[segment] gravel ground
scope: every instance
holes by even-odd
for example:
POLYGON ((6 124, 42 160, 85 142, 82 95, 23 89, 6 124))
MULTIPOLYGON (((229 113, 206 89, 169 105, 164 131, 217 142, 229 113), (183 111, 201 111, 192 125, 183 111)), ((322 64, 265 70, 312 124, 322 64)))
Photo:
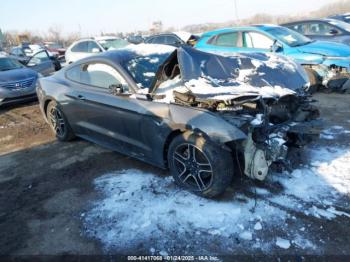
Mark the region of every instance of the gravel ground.
POLYGON ((0 255, 63 255, 68 254, 91 255, 109 254, 200 255, 267 255, 350 255, 349 180, 350 146, 349 95, 329 94, 316 94, 326 127, 320 139, 304 150, 294 153, 295 170, 290 174, 277 174, 264 183, 253 183, 246 179, 237 179, 223 199, 212 201, 200 199, 176 187, 167 172, 78 139, 70 143, 57 143, 44 120, 36 103, 0 109, 0 240, 0 255), (337 174, 332 181, 331 173, 337 174))

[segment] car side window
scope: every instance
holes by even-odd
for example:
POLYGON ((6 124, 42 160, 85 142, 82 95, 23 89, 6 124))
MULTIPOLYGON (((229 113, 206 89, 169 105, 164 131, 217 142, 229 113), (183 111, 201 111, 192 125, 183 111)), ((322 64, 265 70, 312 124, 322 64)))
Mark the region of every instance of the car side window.
POLYGON ((70 80, 77 82, 80 82, 80 79, 81 67, 82 66, 78 65, 76 66, 75 66, 71 68, 66 71, 66 77, 70 80))
POLYGON ((50 59, 46 51, 40 51, 31 58, 28 63, 29 67, 31 65, 35 65, 45 62, 50 61, 50 59))
POLYGON ((154 39, 152 36, 151 38, 147 38, 145 41, 145 43, 149 43, 149 44, 153 43, 154 39))
POLYGON ((153 44, 166 44, 166 36, 156 36, 158 37, 154 37, 152 41, 153 44))
POLYGON ((86 41, 82 41, 84 42, 80 42, 73 46, 71 49, 72 52, 87 52, 88 50, 88 42, 86 41))
POLYGON ((88 41, 88 48, 87 52, 92 53, 93 53, 94 49, 98 49, 99 53, 100 52, 102 51, 100 47, 98 46, 96 42, 92 41, 88 41))
POLYGON ((332 30, 340 32, 339 31, 336 27, 335 27, 331 25, 325 23, 321 23, 315 22, 309 24, 309 30, 308 35, 332 35, 331 32, 332 30))
POLYGON ((50 61, 50 59, 47 52, 46 51, 42 51, 40 52, 39 52, 32 57, 33 58, 37 59, 38 61, 43 62, 50 61))
POLYGON ((302 34, 307 34, 307 29, 306 31, 307 27, 306 24, 295 24, 287 27, 302 34))
POLYGON ((165 44, 174 45, 179 45, 181 42, 177 37, 169 35, 170 36, 166 36, 165 39, 165 44))
POLYGON ((238 45, 238 32, 230 32, 232 33, 227 33, 221 34, 217 36, 211 41, 209 42, 212 44, 218 46, 235 47, 239 46, 238 45))
POLYGON ((111 66, 103 63, 91 63, 89 64, 85 64, 73 67, 66 72, 66 77, 71 80, 83 84, 100 88, 104 89, 108 89, 112 86, 122 86, 125 93, 129 91, 127 83, 123 77, 122 77, 118 71, 111 66))
POLYGON ((243 46, 247 48, 265 49, 269 49, 271 48, 273 44, 273 40, 270 38, 260 33, 256 32, 244 32, 243 37, 243 46))

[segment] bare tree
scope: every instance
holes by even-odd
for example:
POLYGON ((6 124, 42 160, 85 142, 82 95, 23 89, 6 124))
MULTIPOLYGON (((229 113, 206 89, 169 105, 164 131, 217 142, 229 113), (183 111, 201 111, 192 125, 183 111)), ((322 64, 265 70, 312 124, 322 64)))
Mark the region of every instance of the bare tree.
POLYGON ((63 37, 62 36, 62 27, 58 25, 53 25, 48 29, 49 37, 48 35, 48 40, 55 42, 61 43, 61 45, 64 41, 63 37))

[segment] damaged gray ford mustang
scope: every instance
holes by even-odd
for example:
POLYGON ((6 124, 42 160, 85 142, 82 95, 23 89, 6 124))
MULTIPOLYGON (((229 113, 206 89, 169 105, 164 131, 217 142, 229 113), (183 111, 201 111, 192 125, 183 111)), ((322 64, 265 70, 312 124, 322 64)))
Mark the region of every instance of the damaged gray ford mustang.
POLYGON ((237 55, 228 57, 206 53, 189 47, 174 48, 169 46, 142 44, 89 57, 68 66, 51 77, 41 78, 37 88, 37 92, 42 113, 60 141, 68 141, 77 136, 160 167, 169 169, 176 183, 190 191, 204 197, 214 197, 222 194, 230 184, 236 170, 241 169, 244 174, 253 179, 264 180, 268 174, 273 164, 286 162, 288 148, 294 146, 301 147, 320 132, 319 113, 303 90, 308 86, 307 76, 301 67, 284 57, 263 54, 237 55))

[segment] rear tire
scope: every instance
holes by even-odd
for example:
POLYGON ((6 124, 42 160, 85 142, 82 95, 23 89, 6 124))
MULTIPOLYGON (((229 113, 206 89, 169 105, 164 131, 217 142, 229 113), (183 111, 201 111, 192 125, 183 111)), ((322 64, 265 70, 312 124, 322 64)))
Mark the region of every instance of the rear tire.
POLYGON ((207 139, 189 132, 187 132, 174 138, 169 147, 167 158, 170 171, 176 183, 180 186, 200 196, 210 198, 216 197, 224 193, 227 188, 231 183, 234 172, 233 160, 230 152, 226 151, 207 139))
POLYGON ((48 105, 47 107, 46 114, 49 124, 51 128, 54 132, 56 136, 56 138, 60 141, 70 141, 75 138, 75 136, 67 120, 59 106, 56 101, 51 101, 48 105))

